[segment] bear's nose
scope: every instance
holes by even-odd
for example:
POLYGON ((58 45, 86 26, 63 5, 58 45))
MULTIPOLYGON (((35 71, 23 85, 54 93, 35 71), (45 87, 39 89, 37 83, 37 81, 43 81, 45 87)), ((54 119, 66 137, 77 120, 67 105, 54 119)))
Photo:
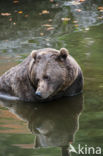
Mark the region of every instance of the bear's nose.
POLYGON ((41 98, 42 96, 41 97, 41 92, 40 91, 36 91, 35 94, 37 97, 41 98))

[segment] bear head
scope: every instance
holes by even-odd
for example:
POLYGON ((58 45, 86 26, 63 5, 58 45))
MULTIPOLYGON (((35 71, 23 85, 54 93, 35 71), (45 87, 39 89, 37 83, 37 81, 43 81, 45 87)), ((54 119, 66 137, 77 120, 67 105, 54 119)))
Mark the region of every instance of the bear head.
POLYGON ((66 82, 68 75, 68 71, 66 67, 66 61, 67 57, 69 54, 67 50, 68 49, 62 48, 61 47, 60 51, 54 49, 48 48, 44 49, 36 50, 32 51, 31 56, 32 58, 29 67, 29 76, 30 80, 33 85, 35 89, 35 93, 38 98, 42 99, 46 99, 53 96, 57 95, 57 93, 64 89, 66 85, 67 81, 66 82))

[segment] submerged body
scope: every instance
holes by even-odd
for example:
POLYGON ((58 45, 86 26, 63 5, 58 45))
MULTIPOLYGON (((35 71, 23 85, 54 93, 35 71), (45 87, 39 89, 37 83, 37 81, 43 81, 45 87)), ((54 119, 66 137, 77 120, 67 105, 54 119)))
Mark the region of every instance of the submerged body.
POLYGON ((39 100, 41 101, 55 99, 62 96, 73 96, 82 92, 83 86, 83 77, 81 69, 77 62, 76 62, 72 56, 70 56, 67 50, 63 48, 59 51, 51 48, 45 48, 47 49, 43 49, 32 51, 32 52, 23 62, 9 70, 0 77, 0 93, 18 97, 20 100, 29 101, 34 101, 39 100))

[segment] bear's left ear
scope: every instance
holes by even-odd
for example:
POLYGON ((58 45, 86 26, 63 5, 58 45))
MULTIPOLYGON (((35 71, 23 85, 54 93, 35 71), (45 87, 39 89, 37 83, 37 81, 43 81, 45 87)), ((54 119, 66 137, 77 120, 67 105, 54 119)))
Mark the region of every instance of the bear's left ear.
POLYGON ((36 57, 36 52, 38 51, 34 50, 31 52, 32 59, 33 58, 35 61, 36 57))
POLYGON ((67 57, 69 53, 67 49, 65 48, 61 48, 60 51, 60 55, 59 56, 61 60, 65 60, 67 57))

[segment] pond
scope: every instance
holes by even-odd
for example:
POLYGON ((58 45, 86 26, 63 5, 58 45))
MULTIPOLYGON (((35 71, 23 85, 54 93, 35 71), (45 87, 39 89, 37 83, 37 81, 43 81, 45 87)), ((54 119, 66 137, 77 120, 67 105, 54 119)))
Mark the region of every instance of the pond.
POLYGON ((72 1, 60 0, 21 0, 5 1, 1 0, 0 4, 1 9, 0 16, 0 75, 1 75, 10 68, 23 61, 25 57, 29 55, 32 50, 42 48, 49 47, 57 49, 64 47, 68 49, 70 53, 78 62, 83 70, 84 78, 84 90, 82 95, 69 98, 64 98, 54 101, 46 103, 22 103, 15 101, 0 100, 0 156, 59 156, 91 155, 103 155, 103 89, 103 0, 70 0, 72 1), (77 150, 68 154, 68 146, 77 150), (83 147, 82 153, 78 153, 78 146, 83 147), (88 147, 93 147, 94 149, 88 152, 88 147), (100 147, 101 153, 97 151, 97 147, 100 147))

